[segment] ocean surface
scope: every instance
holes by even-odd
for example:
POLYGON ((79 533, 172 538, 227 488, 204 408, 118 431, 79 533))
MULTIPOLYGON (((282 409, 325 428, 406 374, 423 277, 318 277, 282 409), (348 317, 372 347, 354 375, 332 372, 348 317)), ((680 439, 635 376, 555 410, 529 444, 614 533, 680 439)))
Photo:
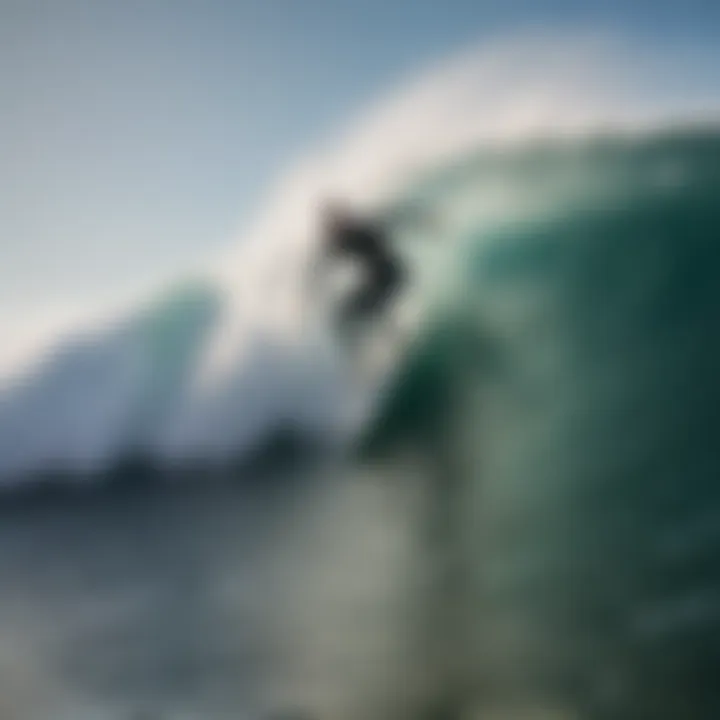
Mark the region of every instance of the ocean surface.
POLYGON ((385 484, 372 477, 343 478, 329 469, 263 478, 261 483, 214 480, 138 491, 84 490, 55 496, 52 501, 11 502, 0 510, 0 716, 4 719, 213 719, 307 716, 367 717, 405 700, 414 685, 411 641, 415 587, 419 587, 414 561, 416 492, 410 484, 385 484))

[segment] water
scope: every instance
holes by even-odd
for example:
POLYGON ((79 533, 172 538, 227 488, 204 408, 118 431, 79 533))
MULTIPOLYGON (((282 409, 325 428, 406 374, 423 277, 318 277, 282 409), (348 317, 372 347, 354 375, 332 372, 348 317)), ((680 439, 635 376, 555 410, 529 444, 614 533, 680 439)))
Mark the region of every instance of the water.
POLYGON ((696 130, 540 144, 517 151, 481 153, 440 173, 417 192, 447 217, 445 238, 456 266, 438 284, 439 312, 387 391, 377 422, 365 432, 360 448, 366 458, 384 458, 386 475, 392 476, 395 455, 413 448, 422 458, 442 529, 438 542, 462 569, 445 582, 446 618, 461 609, 461 629, 446 624, 462 663, 438 662, 464 713, 483 718, 712 718, 720 709, 714 676, 719 654, 720 535, 714 529, 720 516, 716 478, 720 469, 718 402, 720 294, 720 134, 696 130))
POLYGON ((382 484, 369 477, 341 478, 328 469, 290 477, 264 477, 262 483, 207 482, 129 493, 97 491, 71 498, 6 507, 0 525, 0 630, 2 634, 2 720, 76 718, 188 718, 205 720, 270 717, 282 711, 311 711, 313 717, 368 717, 408 703, 418 676, 413 661, 414 598, 421 583, 415 564, 416 493, 411 483, 382 484))

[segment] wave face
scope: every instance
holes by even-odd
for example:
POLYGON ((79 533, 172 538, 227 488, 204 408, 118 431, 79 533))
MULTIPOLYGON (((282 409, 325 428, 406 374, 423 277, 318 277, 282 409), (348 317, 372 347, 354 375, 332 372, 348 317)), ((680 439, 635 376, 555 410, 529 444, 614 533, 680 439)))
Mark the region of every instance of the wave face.
POLYGON ((421 293, 430 317, 384 393, 381 409, 363 435, 358 449, 366 460, 384 458, 388 474, 410 448, 423 461, 420 467, 436 480, 436 513, 452 513, 443 542, 455 542, 467 572, 454 590, 469 623, 456 639, 456 653, 467 660, 462 682, 483 691, 473 702, 490 716, 582 718, 704 718, 718 716, 720 698, 713 676, 720 656, 720 386, 720 131, 711 128, 537 144, 513 151, 478 153, 439 171, 412 191, 444 219, 443 243, 453 257, 421 293))

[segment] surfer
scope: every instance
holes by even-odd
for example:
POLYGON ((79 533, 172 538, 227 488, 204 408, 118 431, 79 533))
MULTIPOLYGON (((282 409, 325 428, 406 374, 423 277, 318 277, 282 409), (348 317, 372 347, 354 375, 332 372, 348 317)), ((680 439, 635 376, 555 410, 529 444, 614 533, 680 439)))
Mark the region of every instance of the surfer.
POLYGON ((345 331, 360 321, 377 318, 386 310, 390 302, 404 284, 406 272, 402 262, 390 246, 389 221, 378 219, 373 220, 361 218, 338 202, 328 202, 322 211, 323 238, 315 270, 331 261, 347 259, 359 263, 364 273, 364 278, 359 287, 340 303, 337 315, 338 329, 345 331))

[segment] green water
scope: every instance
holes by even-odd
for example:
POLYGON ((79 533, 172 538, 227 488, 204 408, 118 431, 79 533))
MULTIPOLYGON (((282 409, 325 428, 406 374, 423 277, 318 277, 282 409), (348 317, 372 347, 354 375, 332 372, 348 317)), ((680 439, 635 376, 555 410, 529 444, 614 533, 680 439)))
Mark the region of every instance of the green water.
POLYGON ((455 265, 444 282, 444 306, 396 371, 385 392, 379 412, 363 434, 357 450, 366 461, 384 458, 391 476, 393 460, 412 447, 425 461, 417 472, 434 477, 439 513, 446 513, 444 539, 462 563, 463 628, 454 642, 464 659, 461 683, 478 717, 627 718, 711 718, 720 715, 720 692, 715 681, 720 649, 720 131, 695 129, 642 136, 542 144, 516 151, 480 153, 435 174, 412 192, 447 218, 445 245, 455 265))

